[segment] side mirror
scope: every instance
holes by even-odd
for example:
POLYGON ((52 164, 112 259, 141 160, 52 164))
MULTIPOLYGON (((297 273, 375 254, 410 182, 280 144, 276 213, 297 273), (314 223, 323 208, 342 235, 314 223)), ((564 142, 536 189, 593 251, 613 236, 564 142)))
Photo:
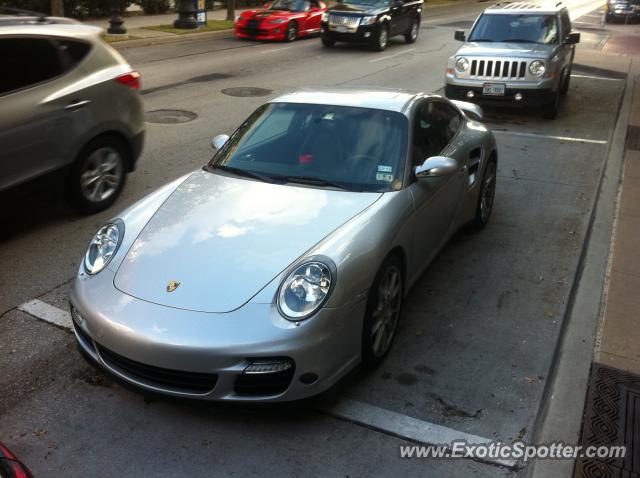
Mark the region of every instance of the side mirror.
POLYGON ((265 3, 263 6, 264 9, 270 9, 272 5, 271 3, 265 3))
POLYGON ((223 134, 221 134, 214 137, 211 142, 211 145, 214 150, 218 150, 222 148, 228 140, 230 136, 223 134))
POLYGON ((422 165, 416 166, 415 171, 415 175, 417 179, 422 179, 446 176, 455 173, 458 169, 458 165, 457 161, 451 158, 440 156, 436 156, 426 159, 422 165))
POLYGON ((577 32, 572 32, 567 35, 567 36, 564 43, 568 45, 576 44, 580 42, 581 33, 577 32))
POLYGON ((320 10, 318 7, 312 6, 309 11, 312 12, 316 12, 320 10))
POLYGON ((456 30, 454 34, 454 39, 458 41, 466 41, 466 37, 465 32, 464 30, 456 30))
POLYGON ((400 8, 404 6, 404 1, 402 0, 395 0, 394 3, 394 7, 396 8, 400 8))

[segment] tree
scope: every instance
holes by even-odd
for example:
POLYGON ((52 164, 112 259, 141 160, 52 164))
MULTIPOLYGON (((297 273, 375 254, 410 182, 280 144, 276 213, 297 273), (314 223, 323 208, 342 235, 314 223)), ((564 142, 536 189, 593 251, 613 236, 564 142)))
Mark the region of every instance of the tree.
POLYGON ((63 0, 51 0, 51 12, 52 16, 61 17, 65 16, 64 15, 64 7, 63 0))
POLYGON ((227 0, 227 15, 226 20, 234 21, 235 19, 235 0, 227 0))

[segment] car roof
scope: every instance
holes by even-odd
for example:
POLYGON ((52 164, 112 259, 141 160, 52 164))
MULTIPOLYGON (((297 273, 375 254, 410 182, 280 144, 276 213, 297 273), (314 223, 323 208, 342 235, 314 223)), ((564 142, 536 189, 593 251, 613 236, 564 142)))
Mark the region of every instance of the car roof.
POLYGON ((345 88, 310 90, 305 89, 285 94, 273 99, 269 103, 283 103, 320 104, 378 109, 393 111, 403 113, 411 102, 418 97, 427 96, 417 92, 389 89, 345 88))
POLYGON ((507 14, 512 13, 516 14, 527 13, 555 13, 565 8, 563 2, 559 1, 546 1, 536 2, 516 1, 512 2, 508 1, 504 1, 489 7, 485 10, 485 13, 494 13, 507 14))
POLYGON ((71 19, 60 17, 46 17, 28 16, 0 15, 0 36, 4 36, 27 35, 32 36, 36 35, 64 37, 94 37, 102 33, 103 29, 95 26, 85 25, 77 21, 71 19))

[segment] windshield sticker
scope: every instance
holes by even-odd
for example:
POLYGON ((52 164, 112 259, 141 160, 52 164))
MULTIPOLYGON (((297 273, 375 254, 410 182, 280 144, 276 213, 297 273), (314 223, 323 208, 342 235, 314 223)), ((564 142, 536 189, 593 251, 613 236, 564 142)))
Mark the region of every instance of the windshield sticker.
POLYGON ((299 156, 299 164, 309 164, 313 162, 313 155, 309 154, 303 154, 299 156))
POLYGON ((392 182, 393 180, 393 175, 391 174, 381 173, 377 173, 376 176, 376 180, 379 181, 392 182))
POLYGON ((379 172, 383 172, 392 173, 393 171, 393 170, 392 166, 380 165, 378 165, 377 170, 379 172))

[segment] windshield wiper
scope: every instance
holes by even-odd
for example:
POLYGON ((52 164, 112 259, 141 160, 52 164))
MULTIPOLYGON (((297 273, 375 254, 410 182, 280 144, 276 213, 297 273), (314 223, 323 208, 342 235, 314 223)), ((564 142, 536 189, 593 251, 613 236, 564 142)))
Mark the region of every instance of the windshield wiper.
POLYGON ((342 183, 313 177, 304 176, 282 175, 270 177, 275 180, 280 180, 294 183, 298 183, 318 186, 325 187, 332 187, 348 191, 352 191, 352 189, 342 183))
POLYGON ((272 183, 273 182, 271 177, 260 173, 231 166, 221 165, 214 165, 212 166, 208 166, 204 169, 209 170, 216 169, 228 172, 240 176, 248 177, 254 179, 260 180, 260 181, 272 183))

